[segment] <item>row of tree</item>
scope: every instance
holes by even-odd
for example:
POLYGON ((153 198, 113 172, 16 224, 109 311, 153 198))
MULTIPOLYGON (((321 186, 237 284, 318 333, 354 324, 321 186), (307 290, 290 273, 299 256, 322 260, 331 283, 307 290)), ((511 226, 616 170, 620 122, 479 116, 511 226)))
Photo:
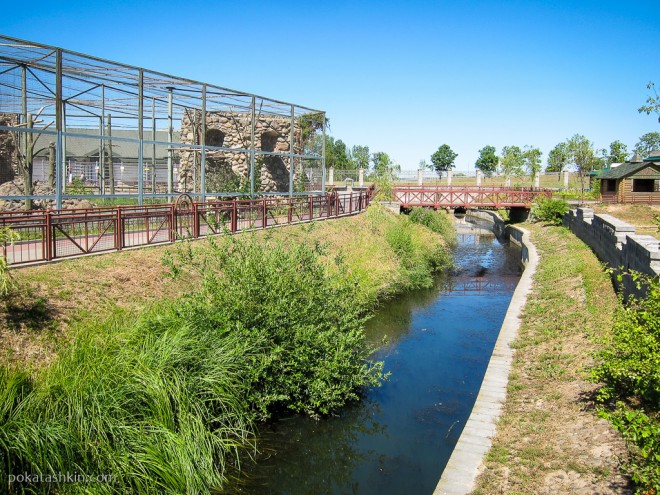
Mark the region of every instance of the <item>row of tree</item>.
POLYGON ((400 168, 391 158, 387 153, 380 151, 371 153, 369 146, 355 145, 350 148, 340 139, 336 139, 330 135, 326 135, 325 144, 326 167, 332 167, 338 170, 352 170, 363 169, 367 170, 371 169, 378 173, 382 172, 386 170, 400 168))
MULTIPOLYGON (((631 156, 626 145, 618 140, 611 143, 609 149, 596 149, 593 143, 583 135, 577 134, 556 145, 548 154, 546 172, 558 172, 573 167, 582 176, 591 171, 606 169, 613 163, 626 162, 631 156)), ((527 174, 534 178, 542 171, 542 153, 539 148, 532 146, 504 146, 498 156, 495 146, 488 145, 479 150, 479 156, 474 166, 489 177, 497 172, 509 178, 527 174)), ((419 169, 428 168, 436 171, 439 176, 455 167, 455 160, 458 155, 446 144, 442 144, 431 157, 431 164, 422 159, 419 165, 419 169)), ((643 135, 633 149, 634 153, 644 156, 648 155, 651 151, 660 149, 660 132, 651 132, 643 135)))

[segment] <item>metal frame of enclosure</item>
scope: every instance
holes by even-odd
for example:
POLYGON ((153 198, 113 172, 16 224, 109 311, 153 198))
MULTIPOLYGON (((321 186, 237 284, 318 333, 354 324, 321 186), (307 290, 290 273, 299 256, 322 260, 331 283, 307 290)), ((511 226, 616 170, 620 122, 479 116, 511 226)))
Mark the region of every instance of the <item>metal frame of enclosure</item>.
POLYGON ((134 206, 122 206, 111 208, 71 209, 0 213, 0 228, 9 228, 19 236, 14 243, 5 242, 0 245, 0 253, 10 266, 49 261, 57 259, 120 250, 137 247, 171 243, 181 239, 192 239, 228 233, 256 230, 357 214, 367 208, 373 194, 373 188, 357 192, 345 193, 334 192, 322 195, 294 196, 267 196, 257 199, 196 202, 187 194, 180 195, 173 204, 134 206))
POLYGON ((40 176, 52 188, 38 194, 30 185, 22 194, 2 195, 3 200, 52 200, 59 209, 65 200, 93 196, 97 198, 132 197, 141 205, 148 198, 164 198, 170 202, 180 193, 187 193, 197 200, 242 195, 322 193, 325 189, 325 112, 318 110, 107 60, 29 41, 0 36, 0 138, 4 138, 5 167, 20 165, 18 176, 28 168, 30 177, 40 176), (263 171, 272 165, 280 168, 269 175, 263 171), (267 178, 271 189, 259 188, 267 178))

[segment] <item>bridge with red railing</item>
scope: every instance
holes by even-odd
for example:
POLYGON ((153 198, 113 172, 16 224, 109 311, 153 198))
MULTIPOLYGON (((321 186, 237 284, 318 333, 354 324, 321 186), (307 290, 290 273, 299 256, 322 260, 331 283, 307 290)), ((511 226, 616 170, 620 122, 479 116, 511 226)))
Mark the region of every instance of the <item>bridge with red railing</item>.
POLYGON ((397 185, 393 187, 394 201, 400 203, 403 208, 413 207, 454 208, 477 208, 486 209, 519 208, 529 209, 539 197, 551 197, 551 191, 546 189, 534 188, 506 187, 451 186, 401 186, 397 185))

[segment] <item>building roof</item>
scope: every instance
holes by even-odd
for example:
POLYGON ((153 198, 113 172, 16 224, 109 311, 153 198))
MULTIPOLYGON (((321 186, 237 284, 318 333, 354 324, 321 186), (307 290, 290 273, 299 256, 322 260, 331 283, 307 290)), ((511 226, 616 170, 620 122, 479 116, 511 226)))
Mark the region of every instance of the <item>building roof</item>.
POLYGON ((630 162, 624 163, 615 168, 601 172, 598 176, 599 179, 621 179, 635 174, 641 170, 648 167, 652 167, 657 169, 660 164, 656 164, 647 158, 646 161, 639 163, 632 163, 630 162))

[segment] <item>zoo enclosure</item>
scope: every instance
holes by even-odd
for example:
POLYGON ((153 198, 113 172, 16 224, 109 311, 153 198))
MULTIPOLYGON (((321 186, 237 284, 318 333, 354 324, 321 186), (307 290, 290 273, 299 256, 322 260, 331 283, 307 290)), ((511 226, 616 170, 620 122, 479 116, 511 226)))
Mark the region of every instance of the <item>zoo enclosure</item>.
POLYGON ((130 196, 142 203, 145 198, 159 197, 171 201, 180 193, 186 193, 201 201, 214 196, 321 193, 324 189, 324 141, 326 118, 322 111, 106 60, 38 43, 0 36, 0 198, 6 201, 42 201, 36 206, 61 208, 64 200, 92 195, 104 197, 130 196), (35 189, 34 179, 44 183, 35 189), (13 182, 13 187, 1 187, 8 182, 13 182))

